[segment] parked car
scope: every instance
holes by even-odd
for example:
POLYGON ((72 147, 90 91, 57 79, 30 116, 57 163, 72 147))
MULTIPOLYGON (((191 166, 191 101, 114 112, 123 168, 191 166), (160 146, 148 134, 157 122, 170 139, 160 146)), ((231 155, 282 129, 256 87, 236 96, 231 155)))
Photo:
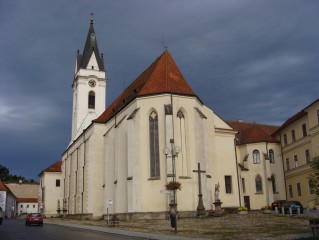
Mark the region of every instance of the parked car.
POLYGON ((29 215, 28 213, 25 223, 27 226, 33 224, 37 224, 35 225, 42 226, 43 224, 43 216, 39 213, 30 213, 29 215))
POLYGON ((275 201, 271 204, 272 211, 273 209, 274 211, 277 206, 278 212, 280 212, 281 214, 283 204, 287 201, 285 200, 277 200, 275 201))
POLYGON ((300 213, 303 213, 303 205, 298 201, 288 201, 283 204, 284 210, 284 212, 288 214, 291 212, 289 210, 291 207, 293 215, 298 213, 298 209, 300 209, 300 213))
POLYGON ((0 208, 0 226, 2 224, 3 218, 3 211, 1 207, 0 208))

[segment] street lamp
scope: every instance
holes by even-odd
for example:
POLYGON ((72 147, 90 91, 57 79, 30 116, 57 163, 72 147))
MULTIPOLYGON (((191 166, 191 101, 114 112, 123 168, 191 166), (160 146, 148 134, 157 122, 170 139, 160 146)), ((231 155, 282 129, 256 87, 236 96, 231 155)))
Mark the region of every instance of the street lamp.
MULTIPOLYGON (((180 148, 179 147, 174 145, 174 139, 170 139, 170 141, 171 147, 169 148, 166 147, 164 150, 166 157, 166 159, 169 155, 170 154, 172 158, 172 169, 173 181, 174 185, 176 183, 175 166, 175 157, 177 157, 179 152, 180 152, 180 148)), ((177 217, 176 219, 177 213, 177 209, 176 194, 176 190, 174 187, 173 192, 173 201, 169 203, 170 209, 170 213, 171 225, 174 229, 175 227, 175 232, 177 232, 177 217)))

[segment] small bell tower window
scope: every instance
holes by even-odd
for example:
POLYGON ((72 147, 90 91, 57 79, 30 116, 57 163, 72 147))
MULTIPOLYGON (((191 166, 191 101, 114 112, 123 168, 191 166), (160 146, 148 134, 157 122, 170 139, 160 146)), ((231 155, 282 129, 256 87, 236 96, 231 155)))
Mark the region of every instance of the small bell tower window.
POLYGON ((91 109, 95 109, 95 93, 92 91, 90 91, 88 97, 88 108, 91 109))

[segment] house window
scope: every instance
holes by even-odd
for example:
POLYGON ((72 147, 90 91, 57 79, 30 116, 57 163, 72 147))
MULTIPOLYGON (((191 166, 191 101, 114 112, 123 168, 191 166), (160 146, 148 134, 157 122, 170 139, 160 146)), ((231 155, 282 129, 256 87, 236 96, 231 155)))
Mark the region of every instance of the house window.
POLYGON ((242 185, 243 193, 245 193, 246 192, 245 187, 245 178, 242 178, 242 185))
POLYGON ((301 196, 301 187, 300 183, 297 183, 297 192, 298 196, 301 196))
POLYGON ((312 181, 308 180, 309 194, 314 194, 315 193, 314 188, 314 187, 311 182, 312 181))
POLYGON ((293 198, 293 196, 292 185, 288 185, 288 189, 289 197, 292 198, 293 198))
POLYGON ((276 188, 275 176, 273 174, 271 177, 272 187, 273 193, 277 193, 276 188))
POLYGON ((305 149, 305 152, 306 164, 310 162, 310 153, 308 148, 306 151, 305 149))
POLYGON ((231 176, 225 176, 225 185, 226 193, 232 193, 232 180, 231 176))
POLYGON ((29 205, 27 205, 27 208, 29 208, 29 205))
POLYGON ((290 170, 289 158, 286 158, 286 169, 289 170, 290 170))
POLYGON ((95 109, 95 93, 92 91, 90 91, 88 97, 88 108, 91 109, 95 109))
POLYGON ((283 135, 284 145, 286 146, 288 144, 287 139, 287 135, 285 134, 283 135))
POLYGON ((270 163, 275 163, 274 158, 274 152, 271 148, 269 151, 269 155, 270 163))
POLYGON ((292 142, 295 142, 296 140, 295 132, 293 129, 291 132, 292 142))
POLYGON ((307 131, 306 124, 304 124, 303 123, 302 128, 303 137, 306 137, 307 135, 307 131))
POLYGON ((56 187, 60 187, 60 179, 56 179, 56 187))
POLYGON ((35 208, 35 205, 33 205, 33 208, 35 208))
POLYGON ((260 163, 260 154, 258 150, 254 150, 253 153, 253 163, 255 164, 260 163))
POLYGON ((159 145, 158 126, 158 116, 154 111, 150 114, 149 119, 149 134, 150 154, 150 176, 153 177, 159 177, 160 175, 160 171, 159 152, 159 145))
POLYGON ((263 189, 262 188, 262 180, 260 176, 261 175, 257 175, 255 179, 256 191, 256 193, 262 193, 263 189))
POLYGON ((23 205, 21 203, 20 208, 23 208, 23 205))
POLYGON ((294 167, 297 168, 298 166, 298 159, 297 155, 294 155, 294 167))

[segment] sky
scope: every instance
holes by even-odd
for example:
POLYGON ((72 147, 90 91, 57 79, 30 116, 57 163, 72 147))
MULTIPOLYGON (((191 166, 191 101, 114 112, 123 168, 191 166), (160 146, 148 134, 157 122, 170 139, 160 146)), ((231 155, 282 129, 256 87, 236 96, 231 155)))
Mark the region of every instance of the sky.
POLYGON ((100 53, 104 53, 104 59, 107 75, 106 106, 110 105, 115 98, 167 48, 182 72, 185 78, 203 103, 225 120, 240 120, 275 125, 281 125, 287 119, 318 99, 319 79, 319 1, 315 0, 136 0, 53 0, 0 0, 0 164, 9 168, 11 174, 21 175, 29 179, 39 180, 38 173, 60 159, 71 139, 72 95, 72 85, 77 50, 83 51, 90 22, 90 14, 94 12, 94 26, 100 53))

